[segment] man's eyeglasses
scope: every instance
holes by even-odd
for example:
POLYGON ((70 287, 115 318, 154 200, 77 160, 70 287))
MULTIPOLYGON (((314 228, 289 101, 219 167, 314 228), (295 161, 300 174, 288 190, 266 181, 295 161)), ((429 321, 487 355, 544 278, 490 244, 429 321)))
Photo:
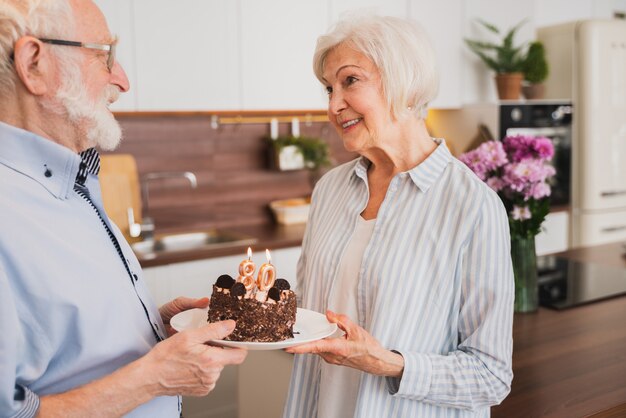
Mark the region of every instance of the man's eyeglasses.
POLYGON ((85 43, 76 41, 70 41, 64 40, 43 38, 39 38, 40 41, 46 43, 56 45, 79 47, 84 48, 108 52, 107 60, 106 64, 109 72, 111 72, 115 62, 115 56, 117 41, 117 39, 110 44, 85 43))

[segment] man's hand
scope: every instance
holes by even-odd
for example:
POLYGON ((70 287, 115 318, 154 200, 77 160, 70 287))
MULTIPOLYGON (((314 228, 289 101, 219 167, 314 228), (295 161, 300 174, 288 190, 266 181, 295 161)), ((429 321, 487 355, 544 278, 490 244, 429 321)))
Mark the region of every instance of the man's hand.
POLYGON ((167 335, 170 336, 174 335, 177 331, 172 328, 170 324, 171 318, 177 314, 184 311, 195 308, 207 308, 210 299, 205 297, 204 298, 196 299, 184 297, 179 297, 159 307, 159 310, 161 317, 166 329, 167 335))
POLYGON ((159 343, 141 360, 147 376, 155 381, 152 390, 155 396, 164 395, 175 395, 204 396, 213 390, 222 370, 225 365, 242 363, 247 354, 247 350, 222 348, 208 345, 210 340, 217 339, 222 339, 231 333, 235 326, 235 322, 231 320, 214 323, 210 323, 200 328, 180 332, 159 343))

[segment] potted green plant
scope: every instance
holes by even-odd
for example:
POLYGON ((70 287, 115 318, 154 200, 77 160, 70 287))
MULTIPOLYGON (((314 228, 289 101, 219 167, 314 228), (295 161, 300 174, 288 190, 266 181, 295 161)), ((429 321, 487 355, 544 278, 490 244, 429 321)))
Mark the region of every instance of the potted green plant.
POLYGON ((325 166, 330 164, 328 149, 328 144, 323 140, 319 138, 309 137, 280 136, 275 139, 267 138, 273 149, 273 156, 275 167, 282 171, 307 168, 312 171, 316 171, 325 166))
POLYGON ((491 69, 496 72, 496 82, 499 98, 503 100, 514 100, 519 99, 521 88, 521 83, 523 78, 522 67, 525 57, 523 51, 524 45, 515 46, 514 39, 516 32, 525 21, 525 19, 509 30, 502 36, 500 29, 494 25, 477 18, 478 23, 491 32, 501 37, 501 41, 499 44, 469 39, 465 38, 464 41, 473 52, 491 69))
POLYGON ((540 41, 535 41, 530 44, 525 58, 523 62, 522 69, 524 76, 524 81, 522 89, 525 99, 539 99, 543 98, 545 89, 543 84, 549 73, 549 67, 545 55, 544 45, 540 41))

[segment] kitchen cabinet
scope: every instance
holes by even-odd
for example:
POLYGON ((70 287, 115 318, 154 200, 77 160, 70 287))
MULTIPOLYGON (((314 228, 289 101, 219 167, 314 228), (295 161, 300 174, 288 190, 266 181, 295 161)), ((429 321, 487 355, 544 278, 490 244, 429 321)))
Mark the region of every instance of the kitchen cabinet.
POLYGON ((441 0, 435 3, 424 0, 329 0, 318 2, 294 2, 287 0, 268 0, 261 2, 250 0, 187 0, 175 3, 164 0, 95 0, 106 16, 112 31, 120 35, 119 60, 125 68, 131 83, 131 90, 112 106, 114 110, 171 110, 175 111, 198 110, 325 109, 327 101, 323 89, 313 74, 311 65, 316 39, 347 10, 364 9, 387 15, 412 18, 422 24, 435 46, 441 73, 440 93, 431 108, 456 108, 468 103, 497 101, 493 74, 464 44, 463 37, 489 40, 491 35, 474 21, 478 18, 484 19, 505 31, 525 18, 529 21, 521 27, 515 37, 518 43, 534 40, 536 28, 566 21, 594 18, 611 18, 615 12, 626 12, 626 0, 560 0, 520 2, 516 0, 501 0, 494 6, 493 0, 441 0))
POLYGON ((325 31, 328 24, 328 7, 326 2, 295 2, 288 0, 259 1, 255 0, 241 0, 241 41, 239 48, 241 59, 241 107, 246 110, 263 109, 324 109, 327 104, 327 98, 323 88, 314 75, 312 68, 312 60, 317 37, 325 31))
POLYGON ((462 106, 462 100, 462 63, 463 54, 462 27, 463 15, 462 0, 440 0, 435 4, 425 0, 409 1, 408 17, 417 22, 424 28, 433 45, 439 69, 440 81, 438 95, 430 105, 431 108, 457 108, 462 106))
POLYGON ((136 58, 136 68, 137 110, 228 110, 241 108, 240 40, 239 35, 238 2, 227 0, 188 0, 177 2, 162 0, 132 0, 132 6, 135 39, 133 52, 136 58))
POLYGON ((548 214, 542 225, 542 231, 536 236, 535 243, 537 255, 544 255, 558 252, 565 251, 569 248, 569 211, 557 211, 548 214))
POLYGON ((281 417, 288 391, 294 356, 281 350, 271 351, 250 351, 245 362, 239 366, 238 385, 239 402, 238 407, 238 418, 274 418, 281 417))

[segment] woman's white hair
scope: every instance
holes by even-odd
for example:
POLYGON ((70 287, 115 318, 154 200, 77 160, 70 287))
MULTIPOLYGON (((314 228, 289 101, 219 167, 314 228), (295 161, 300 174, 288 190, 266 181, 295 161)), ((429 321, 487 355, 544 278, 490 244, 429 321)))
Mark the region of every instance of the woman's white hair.
POLYGON ((324 84, 323 74, 326 58, 331 51, 343 43, 369 58, 379 70, 384 94, 389 105, 390 112, 396 117, 404 117, 410 114, 416 114, 421 118, 425 117, 427 107, 437 94, 439 78, 434 51, 429 40, 424 32, 416 23, 399 18, 366 14, 353 14, 344 17, 334 25, 328 33, 318 38, 313 61, 313 66, 316 77, 324 84))
MULTIPOLYGON (((66 39, 73 36, 75 29, 74 15, 68 0, 0 0, 0 94, 4 95, 15 89, 16 75, 12 59, 15 43, 22 37, 28 35, 39 37, 59 38, 66 39)), ((54 50, 61 60, 68 59, 60 48, 54 50)))

